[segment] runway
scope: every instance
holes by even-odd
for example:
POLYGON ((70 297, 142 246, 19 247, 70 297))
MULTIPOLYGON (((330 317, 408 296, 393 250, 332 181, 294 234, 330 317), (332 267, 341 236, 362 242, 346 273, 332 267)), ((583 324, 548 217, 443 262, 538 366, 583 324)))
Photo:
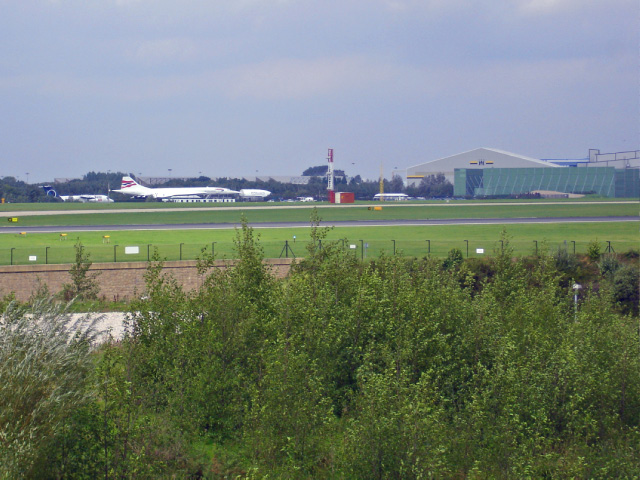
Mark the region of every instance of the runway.
MULTIPOLYGON (((553 217, 519 218, 445 219, 403 220, 367 220, 333 221, 322 222, 320 227, 378 227, 411 226, 471 225, 532 224, 624 222, 640 222, 640 216, 623 216, 617 217, 599 216, 597 217, 553 217)), ((194 223, 190 224, 160 224, 138 225, 102 225, 80 226, 38 226, 4 227, 0 229, 0 234, 15 234, 23 232, 34 233, 78 232, 89 231, 125 231, 148 230, 177 230, 233 229, 241 227, 240 223, 194 223)), ((255 229, 278 228, 299 228, 310 227, 310 222, 256 222, 248 224, 255 229)))

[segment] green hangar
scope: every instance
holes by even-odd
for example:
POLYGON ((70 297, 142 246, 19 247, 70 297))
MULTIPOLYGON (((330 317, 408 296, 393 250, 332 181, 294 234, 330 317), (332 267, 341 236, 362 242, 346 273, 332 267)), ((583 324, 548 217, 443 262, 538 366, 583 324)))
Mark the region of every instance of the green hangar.
POLYGON ((602 154, 596 149, 589 150, 589 158, 579 159, 556 159, 540 160, 504 151, 488 148, 480 148, 407 168, 406 173, 406 185, 417 185, 424 178, 432 175, 441 174, 454 185, 454 195, 460 197, 483 197, 506 196, 538 193, 555 196, 567 196, 571 194, 595 193, 601 196, 623 198, 640 197, 640 151, 622 152, 611 154, 602 154))

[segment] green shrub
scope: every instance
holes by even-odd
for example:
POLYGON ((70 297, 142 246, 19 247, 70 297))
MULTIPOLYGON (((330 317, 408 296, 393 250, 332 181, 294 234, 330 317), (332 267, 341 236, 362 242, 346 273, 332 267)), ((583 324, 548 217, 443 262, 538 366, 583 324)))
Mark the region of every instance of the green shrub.
POLYGON ((630 313, 637 316, 638 315, 640 299, 640 275, 637 267, 627 265, 617 269, 613 275, 613 294, 616 301, 622 308, 625 313, 630 313))
POLYGON ((70 301, 76 298, 83 300, 92 300, 97 298, 100 288, 96 279, 99 273, 89 274, 88 272, 92 264, 89 253, 86 253, 83 245, 79 241, 75 246, 75 262, 72 266, 69 272, 72 282, 63 285, 62 296, 66 301, 70 301))
POLYGON ((14 302, 7 306, 0 320, 0 478, 32 478, 37 474, 42 475, 48 452, 63 429, 65 423, 75 411, 84 406, 90 400, 90 391, 85 387, 93 366, 90 354, 90 346, 96 338, 95 322, 75 321, 60 308, 51 305, 50 299, 36 299, 29 309, 14 302))
POLYGON ((598 241, 597 242, 597 239, 592 241, 588 244, 587 251, 587 255, 592 262, 594 262, 598 261, 602 253, 602 247, 598 241))
POLYGON ((462 252, 459 248, 452 248, 449 252, 447 256, 442 265, 445 270, 455 269, 457 267, 464 261, 464 258, 462 252))

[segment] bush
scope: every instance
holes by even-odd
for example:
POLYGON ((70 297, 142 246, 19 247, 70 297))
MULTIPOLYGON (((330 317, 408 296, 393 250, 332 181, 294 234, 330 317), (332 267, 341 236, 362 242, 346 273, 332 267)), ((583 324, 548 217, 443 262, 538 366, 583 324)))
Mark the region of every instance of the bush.
POLYGON ((455 268, 461 264, 464 260, 462 252, 459 248, 454 248, 449 251, 447 258, 443 261, 443 269, 447 270, 455 268))
POLYGON ((50 299, 37 299, 29 310, 13 302, 8 305, 0 319, 0 478, 32 478, 37 473, 41 474, 47 453, 61 432, 66 421, 78 409, 87 403, 89 396, 86 386, 91 369, 90 346, 96 336, 95 323, 74 322, 61 308, 50 306, 50 299))
POLYGON ((63 285, 62 295, 66 301, 70 301, 76 298, 83 300, 91 300, 96 299, 99 291, 99 285, 96 279, 100 273, 88 274, 91 265, 90 254, 86 253, 82 244, 79 241, 75 246, 75 262, 69 272, 72 282, 63 285))
POLYGON ((598 261, 602 253, 602 248, 600 244, 597 240, 594 240, 589 243, 587 250, 587 255, 592 262, 594 262, 598 261))
POLYGON ((640 275, 637 267, 631 266, 623 266, 616 270, 613 276, 613 294, 616 301, 622 308, 625 313, 630 313, 634 315, 638 315, 640 298, 640 275))
POLYGON ((614 275, 616 271, 620 268, 620 262, 615 254, 607 254, 602 257, 599 263, 600 272, 603 277, 610 277, 614 275))

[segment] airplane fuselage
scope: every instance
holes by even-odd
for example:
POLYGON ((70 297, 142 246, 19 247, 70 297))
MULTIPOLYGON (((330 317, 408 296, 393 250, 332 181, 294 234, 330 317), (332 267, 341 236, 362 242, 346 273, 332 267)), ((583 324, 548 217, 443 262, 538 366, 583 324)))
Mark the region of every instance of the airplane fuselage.
POLYGON ((121 188, 112 191, 138 197, 149 197, 161 200, 165 200, 175 198, 183 199, 212 198, 218 198, 239 197, 243 199, 263 199, 271 194, 270 191, 257 189, 244 189, 237 191, 226 188, 210 186, 202 187, 181 187, 151 188, 140 185, 133 178, 124 176, 122 180, 121 188))

